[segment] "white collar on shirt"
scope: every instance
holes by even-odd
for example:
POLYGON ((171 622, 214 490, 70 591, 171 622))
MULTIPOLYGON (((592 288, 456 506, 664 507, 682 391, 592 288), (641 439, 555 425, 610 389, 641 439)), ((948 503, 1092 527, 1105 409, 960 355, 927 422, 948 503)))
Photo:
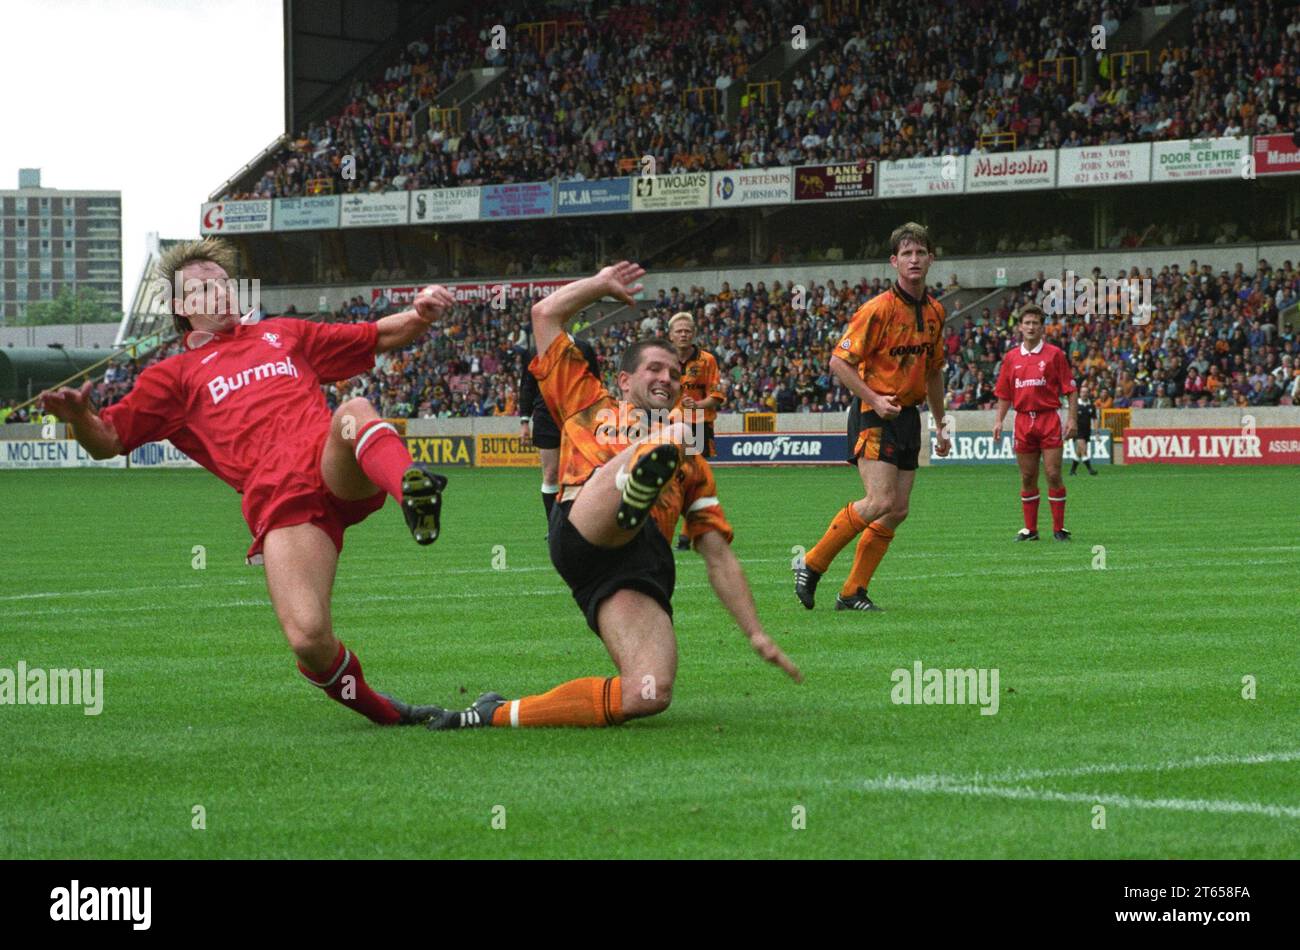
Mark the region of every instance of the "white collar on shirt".
POLYGON ((1020 351, 1022 356, 1026 356, 1039 353, 1043 347, 1045 340, 1040 338, 1040 341, 1033 350, 1027 350, 1022 342, 1020 346, 1020 351))

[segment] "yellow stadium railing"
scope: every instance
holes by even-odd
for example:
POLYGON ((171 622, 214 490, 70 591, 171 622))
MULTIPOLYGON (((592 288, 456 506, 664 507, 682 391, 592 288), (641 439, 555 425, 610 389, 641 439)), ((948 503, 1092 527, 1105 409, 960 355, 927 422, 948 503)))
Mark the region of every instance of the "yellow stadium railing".
POLYGON ((548 21, 536 21, 519 24, 516 28, 517 32, 524 35, 527 41, 536 46, 539 53, 543 54, 547 52, 547 34, 549 30, 552 45, 558 40, 559 25, 558 21, 550 20, 548 21))
POLYGON ((778 103, 780 101, 782 84, 778 79, 762 82, 751 82, 746 85, 746 95, 752 103, 756 100, 764 105, 768 103, 769 95, 773 96, 778 103))
POLYGON ((428 111, 430 126, 439 128, 448 129, 458 132, 462 131, 461 118, 461 111, 459 107, 451 107, 441 108, 434 106, 430 106, 428 111))
POLYGON ((981 134, 977 144, 979 149, 995 149, 1005 146, 1009 146, 1010 150, 1015 150, 1017 143, 1017 136, 1015 132, 1005 131, 1007 132, 986 133, 981 134))
POLYGON ((776 414, 768 412, 760 413, 744 413, 744 432, 749 433, 771 433, 776 431, 776 414))
POLYGON ((719 112, 719 103, 720 93, 716 87, 708 86, 686 88, 682 90, 680 98, 682 106, 686 106, 688 96, 695 94, 698 98, 702 108, 704 106, 705 98, 708 97, 711 107, 711 111, 715 113, 719 112))
POLYGON ((1125 408, 1108 408, 1101 411, 1101 425, 1112 432, 1114 439, 1118 441, 1131 423, 1131 409, 1125 408))
POLYGON ((375 129, 386 131, 389 142, 395 142, 405 137, 405 128, 408 118, 405 114, 397 112, 386 112, 375 115, 375 129))
POLYGON ((1040 74, 1051 74, 1058 83, 1062 82, 1064 72, 1068 68, 1070 77, 1069 84, 1072 89, 1077 87, 1078 83, 1079 66, 1077 57, 1067 56, 1039 60, 1038 70, 1040 74))
POLYGON ((1105 74, 1109 79, 1127 75, 1132 69, 1135 62, 1141 60, 1143 64, 1142 72, 1151 72, 1151 55, 1149 50, 1144 50, 1119 51, 1108 54, 1109 65, 1105 74))

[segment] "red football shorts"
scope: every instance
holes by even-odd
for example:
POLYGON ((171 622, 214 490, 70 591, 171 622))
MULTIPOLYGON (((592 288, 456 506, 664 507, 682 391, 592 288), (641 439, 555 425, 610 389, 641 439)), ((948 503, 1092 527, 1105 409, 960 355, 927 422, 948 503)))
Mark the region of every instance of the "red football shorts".
POLYGON ((371 497, 355 501, 346 501, 332 494, 324 483, 321 472, 321 460, 329 428, 327 423, 316 433, 273 447, 246 483, 243 495, 242 512, 254 539, 247 553, 248 563, 259 563, 264 537, 272 529, 307 523, 314 524, 324 530, 338 550, 342 550, 344 529, 363 520, 384 504, 387 494, 381 490, 371 497))
POLYGON ((1037 453, 1042 450, 1062 447, 1062 428, 1059 413, 1049 410, 1033 412, 1017 412, 1015 417, 1014 448, 1017 453, 1037 453))

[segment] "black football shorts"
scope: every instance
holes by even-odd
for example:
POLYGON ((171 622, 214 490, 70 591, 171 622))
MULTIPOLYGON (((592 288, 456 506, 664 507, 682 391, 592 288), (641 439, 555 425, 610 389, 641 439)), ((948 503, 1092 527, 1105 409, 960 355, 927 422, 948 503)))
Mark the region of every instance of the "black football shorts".
POLYGON ((675 563, 672 551, 652 517, 648 518, 642 529, 624 547, 613 549, 600 548, 587 541, 570 522, 568 515, 573 502, 555 503, 550 517, 548 540, 552 563, 568 585, 590 628, 599 635, 597 612, 601 603, 616 592, 625 589, 636 590, 653 598, 672 616, 671 598, 675 584, 675 563))

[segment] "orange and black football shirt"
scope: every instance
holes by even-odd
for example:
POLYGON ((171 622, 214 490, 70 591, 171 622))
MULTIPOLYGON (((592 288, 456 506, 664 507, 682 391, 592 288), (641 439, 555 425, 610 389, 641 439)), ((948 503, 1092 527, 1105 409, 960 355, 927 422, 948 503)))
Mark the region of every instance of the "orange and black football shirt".
POLYGON ((895 282, 890 288, 863 304, 854 314, 844 335, 835 348, 834 355, 855 366, 862 381, 875 392, 894 397, 902 407, 915 406, 926 399, 926 375, 943 363, 942 330, 945 318, 944 307, 928 294, 921 300, 914 299, 895 282))
MULTIPOLYGON (((716 358, 712 353, 694 345, 692 355, 687 359, 682 361, 681 392, 678 402, 680 408, 681 398, 689 397, 697 403, 710 398, 715 398, 721 406, 725 400, 720 371, 716 358)), ((704 410, 704 421, 709 424, 714 423, 718 412, 717 408, 704 410)))
MULTIPOLYGON (((648 433, 635 431, 644 427, 645 413, 631 404, 614 399, 590 369, 580 350, 561 332, 546 351, 533 359, 528 368, 538 381, 541 395, 561 424, 559 475, 562 488, 561 501, 571 500, 593 472, 646 434, 653 435, 657 425, 651 425, 648 433)), ((661 492, 650 513, 665 538, 672 538, 679 517, 685 514, 685 532, 692 541, 708 531, 719 531, 729 543, 734 535, 718 499, 715 480, 707 461, 699 454, 687 454, 672 483, 661 492)))

